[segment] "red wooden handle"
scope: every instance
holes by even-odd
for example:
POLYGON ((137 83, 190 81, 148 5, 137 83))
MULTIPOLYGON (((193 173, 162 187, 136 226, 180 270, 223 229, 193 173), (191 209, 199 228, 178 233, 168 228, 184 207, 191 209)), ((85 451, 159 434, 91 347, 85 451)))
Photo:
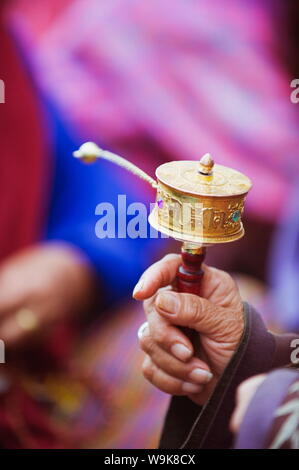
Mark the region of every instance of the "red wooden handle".
POLYGON ((197 253, 192 253, 183 249, 182 254, 182 265, 179 267, 177 275, 177 288, 178 292, 190 293, 200 295, 200 291, 202 276, 203 276, 202 263, 205 257, 205 248, 201 248, 201 250, 197 253))
MULTIPOLYGON (((204 247, 195 252, 185 251, 183 247, 182 252, 182 263, 178 270, 176 284, 177 290, 178 292, 189 293, 197 295, 201 295, 201 281, 203 276, 202 263, 204 260, 206 251, 204 247)), ((195 355, 199 357, 200 344, 198 340, 198 335, 195 331, 188 328, 182 328, 182 330, 188 337, 191 341, 194 347, 195 355)))

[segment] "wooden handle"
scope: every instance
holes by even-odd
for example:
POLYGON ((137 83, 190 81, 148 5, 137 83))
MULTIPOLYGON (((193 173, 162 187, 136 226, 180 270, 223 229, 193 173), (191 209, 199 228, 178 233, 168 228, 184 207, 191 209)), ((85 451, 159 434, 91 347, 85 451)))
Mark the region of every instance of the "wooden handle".
MULTIPOLYGON (((183 247, 182 252, 182 263, 178 270, 177 277, 176 287, 178 292, 189 293, 197 295, 201 295, 201 281, 203 276, 202 263, 204 261, 206 250, 203 248, 197 250, 191 251, 185 250, 183 247)), ((182 330, 191 341, 194 347, 195 355, 198 356, 199 352, 200 345, 198 339, 198 333, 191 329, 187 328, 182 328, 182 330)))
POLYGON ((178 292, 191 293, 197 295, 201 295, 200 291, 201 285, 202 275, 203 277, 202 263, 205 257, 205 248, 201 248, 200 253, 192 253, 188 251, 182 251, 182 265, 179 267, 177 275, 177 288, 178 292))

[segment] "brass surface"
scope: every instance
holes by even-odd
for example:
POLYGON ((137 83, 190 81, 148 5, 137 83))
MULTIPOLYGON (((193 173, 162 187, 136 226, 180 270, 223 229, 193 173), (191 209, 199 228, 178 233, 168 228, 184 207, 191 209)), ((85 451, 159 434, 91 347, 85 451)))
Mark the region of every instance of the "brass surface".
POLYGON ((228 195, 220 197, 201 195, 191 196, 188 194, 177 191, 159 182, 159 186, 157 190, 156 204, 149 218, 149 222, 154 228, 163 233, 178 240, 199 244, 209 245, 234 241, 242 237, 244 233, 243 225, 241 219, 244 208, 244 202, 246 194, 236 195, 228 195))
POLYGON ((156 174, 158 181, 170 187, 171 188, 190 195, 209 196, 217 197, 239 195, 247 193, 251 187, 251 181, 243 174, 231 168, 215 164, 213 167, 213 172, 211 176, 201 175, 198 170, 200 165, 195 161, 173 161, 160 165, 156 170, 156 174))

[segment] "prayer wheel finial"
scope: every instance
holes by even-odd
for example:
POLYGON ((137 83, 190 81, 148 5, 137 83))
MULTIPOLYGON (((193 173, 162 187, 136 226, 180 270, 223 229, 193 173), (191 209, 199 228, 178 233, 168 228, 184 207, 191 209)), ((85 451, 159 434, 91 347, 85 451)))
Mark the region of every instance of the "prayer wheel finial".
POLYGON ((205 175, 210 176, 212 173, 214 165, 214 161, 210 154, 209 153, 205 153, 207 154, 203 155, 199 162, 199 173, 205 175))

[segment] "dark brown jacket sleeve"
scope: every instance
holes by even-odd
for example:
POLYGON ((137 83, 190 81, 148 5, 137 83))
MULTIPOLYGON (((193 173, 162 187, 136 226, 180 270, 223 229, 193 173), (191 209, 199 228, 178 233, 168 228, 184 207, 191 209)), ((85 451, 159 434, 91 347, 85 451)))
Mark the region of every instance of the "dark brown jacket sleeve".
POLYGON ((188 398, 179 396, 172 398, 166 417, 160 443, 160 448, 180 448, 191 449, 202 448, 219 449, 232 447, 233 441, 233 436, 229 429, 229 420, 235 405, 235 395, 237 386, 246 379, 254 375, 268 372, 275 368, 290 365, 291 341, 299 336, 294 334, 286 335, 274 335, 267 330, 259 314, 245 302, 244 304, 245 328, 243 336, 238 348, 224 372, 207 404, 203 408, 195 404, 188 398))

